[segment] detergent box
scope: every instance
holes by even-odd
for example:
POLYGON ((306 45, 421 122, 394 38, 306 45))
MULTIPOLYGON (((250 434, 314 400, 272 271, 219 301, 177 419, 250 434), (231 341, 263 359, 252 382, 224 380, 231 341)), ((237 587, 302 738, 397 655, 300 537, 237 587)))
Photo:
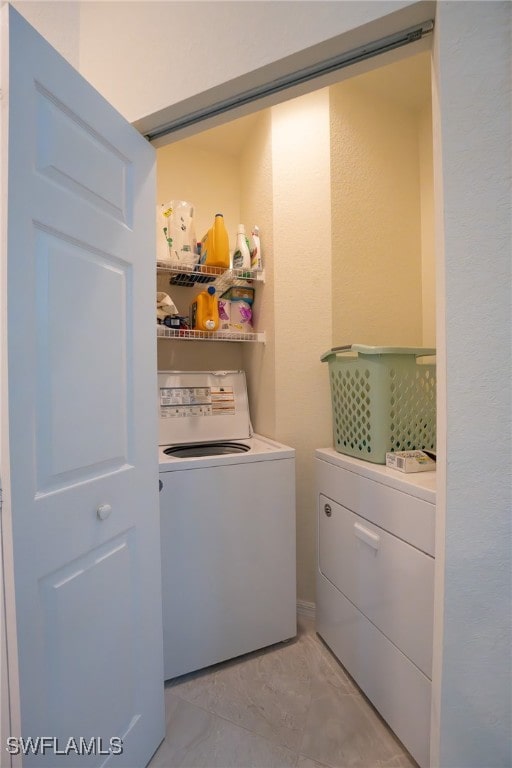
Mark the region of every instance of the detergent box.
POLYGON ((406 473, 431 471, 436 469, 436 461, 424 452, 419 450, 411 450, 413 451, 386 452, 386 466, 400 471, 406 473))
POLYGON ((254 299, 255 289, 249 286, 244 286, 238 285, 236 286, 232 286, 221 295, 221 299, 230 300, 228 301, 235 302, 241 300, 252 306, 254 299))

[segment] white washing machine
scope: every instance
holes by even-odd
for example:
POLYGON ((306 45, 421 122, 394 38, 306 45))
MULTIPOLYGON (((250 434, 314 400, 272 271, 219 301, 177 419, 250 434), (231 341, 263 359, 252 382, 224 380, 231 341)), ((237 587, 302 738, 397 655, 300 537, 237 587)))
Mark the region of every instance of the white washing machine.
POLYGON ((164 677, 169 679, 296 636, 295 481, 295 451, 291 448, 251 432, 245 375, 243 371, 168 372, 158 373, 160 418, 159 459, 163 599, 164 677))

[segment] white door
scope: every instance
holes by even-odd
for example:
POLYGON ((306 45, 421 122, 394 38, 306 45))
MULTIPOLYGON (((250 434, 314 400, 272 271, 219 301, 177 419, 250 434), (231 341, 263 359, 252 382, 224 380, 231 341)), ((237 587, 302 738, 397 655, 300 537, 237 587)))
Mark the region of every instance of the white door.
MULTIPOLYGON (((2 478, 4 487, 4 523, 11 563, 5 581, 15 602, 21 733, 12 734, 26 738, 48 737, 32 746, 23 765, 144 767, 164 735, 157 442, 154 241, 155 157, 147 142, 9 6, 8 11, 9 43, 9 101, 8 150, 7 260, 3 257, 3 302, 7 291, 7 334, 2 330, 3 356, 7 352, 8 409, 3 410, 2 478), (121 747, 110 739, 122 739, 123 756, 108 756, 121 747)), ((11 630, 8 652, 12 671, 16 661, 11 630)))

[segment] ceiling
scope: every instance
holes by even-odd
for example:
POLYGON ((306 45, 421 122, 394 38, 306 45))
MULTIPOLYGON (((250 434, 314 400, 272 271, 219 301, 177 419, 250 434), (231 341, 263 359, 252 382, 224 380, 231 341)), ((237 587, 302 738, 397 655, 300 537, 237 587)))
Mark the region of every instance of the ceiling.
MULTIPOLYGON (((430 52, 426 51, 384 66, 378 67, 353 79, 370 94, 375 94, 413 110, 418 110, 429 101, 431 93, 430 74, 430 52)), ((252 125, 258 118, 260 111, 201 132, 182 140, 195 149, 211 150, 233 156, 240 154, 252 125)))

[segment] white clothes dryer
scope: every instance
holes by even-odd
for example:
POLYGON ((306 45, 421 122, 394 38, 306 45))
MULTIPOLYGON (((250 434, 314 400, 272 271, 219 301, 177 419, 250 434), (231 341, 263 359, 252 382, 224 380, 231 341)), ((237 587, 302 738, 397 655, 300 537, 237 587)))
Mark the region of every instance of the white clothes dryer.
POLYGON ((296 633, 295 482, 295 451, 291 448, 251 432, 245 375, 243 371, 167 372, 158 373, 160 416, 159 463, 163 600, 164 678, 169 679, 293 637, 296 633))

